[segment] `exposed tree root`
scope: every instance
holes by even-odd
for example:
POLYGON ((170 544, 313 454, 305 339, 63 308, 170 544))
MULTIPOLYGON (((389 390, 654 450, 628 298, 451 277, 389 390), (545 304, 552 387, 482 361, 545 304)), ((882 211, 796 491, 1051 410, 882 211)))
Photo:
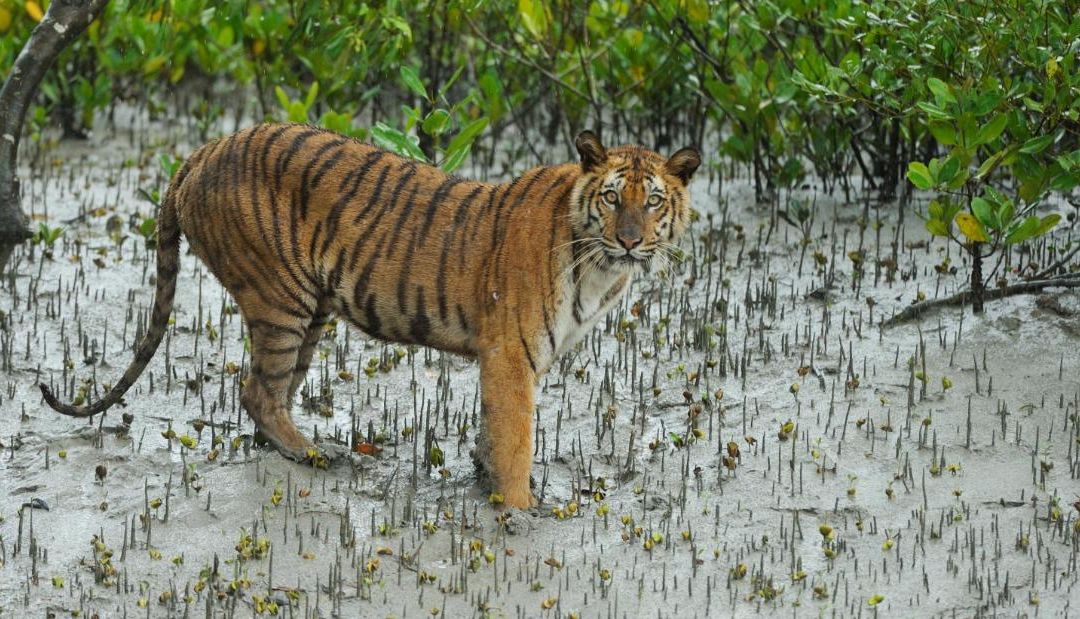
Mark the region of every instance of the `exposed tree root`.
MULTIPOLYGON (((1071 275, 1055 278, 1029 281, 1009 285, 1002 288, 987 289, 984 294, 984 298, 988 301, 1023 294, 1031 293, 1054 287, 1073 288, 1080 287, 1080 276, 1071 275)), ((884 322, 884 326, 894 326, 920 316, 926 312, 943 307, 961 306, 969 303, 971 299, 971 290, 965 290, 950 296, 916 303, 889 318, 884 322)))

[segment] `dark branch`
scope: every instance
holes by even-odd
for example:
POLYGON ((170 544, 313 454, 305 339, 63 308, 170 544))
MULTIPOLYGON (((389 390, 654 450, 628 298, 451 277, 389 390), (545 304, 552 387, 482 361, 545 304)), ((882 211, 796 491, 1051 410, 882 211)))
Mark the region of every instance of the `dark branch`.
POLYGON ((26 113, 47 71, 61 52, 97 18, 108 4, 108 0, 53 0, 41 22, 35 28, 15 61, 10 74, 0 91, 0 243, 16 243, 28 238, 27 221, 21 210, 19 202, 19 182, 17 176, 17 154, 26 113))

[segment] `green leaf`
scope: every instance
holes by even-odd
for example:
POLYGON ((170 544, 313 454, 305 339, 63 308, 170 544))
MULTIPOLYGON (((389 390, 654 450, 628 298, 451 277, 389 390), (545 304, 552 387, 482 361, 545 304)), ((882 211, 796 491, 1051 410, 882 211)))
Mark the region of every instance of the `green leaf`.
POLYGON ((1001 98, 998 94, 990 92, 991 93, 985 93, 975 98, 974 103, 971 110, 975 116, 980 117, 989 113, 995 109, 1000 102, 1001 98))
POLYGON ((302 102, 298 101, 291 103, 287 111, 289 121, 295 123, 303 123, 308 121, 307 108, 302 102))
POLYGON ((447 152, 454 152, 472 144, 475 139, 486 127, 488 123, 487 117, 481 117, 472 122, 460 131, 451 141, 447 148, 447 152))
POLYGON ((310 109, 311 109, 314 104, 319 91, 319 85, 318 81, 313 81, 307 94, 304 104, 305 112, 310 109))
POLYGON ((1028 140, 1020 147, 1019 152, 1026 154, 1038 154, 1045 150, 1054 140, 1054 135, 1050 134, 1037 137, 1028 140))
POLYGON ((1005 201, 1000 204, 994 214, 995 220, 995 224, 994 228, 999 231, 1007 230, 1012 225, 1014 216, 1014 207, 1011 201, 1005 201))
POLYGON ((944 163, 939 171, 935 174, 936 180, 940 183, 949 183, 956 177, 960 170, 961 165, 960 158, 951 155, 944 163))
POLYGON ((942 120, 951 120, 953 116, 937 105, 926 102, 920 102, 916 105, 925 112, 932 118, 942 120))
POLYGON ((1067 173, 1062 173, 1053 178, 1050 186, 1053 191, 1062 192, 1069 192, 1078 185, 1080 185, 1080 175, 1067 173))
POLYGON ((407 156, 417 161, 423 162, 427 162, 427 159, 423 152, 419 147, 419 140, 418 136, 412 135, 407 135, 405 142, 405 149, 407 156))
POLYGON ((1028 108, 1035 112, 1040 113, 1040 114, 1044 112, 1044 106, 1040 103, 1039 103, 1028 97, 1024 97, 1023 101, 1028 108))
POLYGON ((1041 224, 1039 217, 1033 215, 1026 218, 1010 231, 1005 240, 1006 244, 1011 245, 1021 243, 1034 237, 1037 235, 1041 224))
POLYGON ((217 41, 220 46, 226 48, 232 46, 235 40, 235 35, 232 27, 228 25, 224 25, 217 33, 217 41))
POLYGON ((926 165, 920 162, 910 162, 907 174, 908 180, 912 182, 917 188, 925 190, 932 188, 935 184, 934 179, 926 165))
POLYGON ((427 134, 431 136, 436 136, 442 133, 447 128, 450 117, 449 112, 444 109, 438 108, 431 111, 424 120, 422 124, 422 130, 427 134))
POLYGON ((1041 222, 1036 236, 1040 236, 1052 230, 1059 222, 1062 217, 1058 214, 1052 214, 1043 218, 1041 222))
POLYGON ((927 87, 934 95, 939 106, 945 103, 956 103, 956 99, 945 82, 937 78, 932 77, 927 80, 927 87))
POLYGON ((981 179, 993 169, 995 168, 997 164, 1006 153, 1004 150, 996 153, 985 160, 979 167, 976 173, 976 178, 981 179))
POLYGON ((976 197, 971 199, 971 210, 978 222, 984 226, 988 227, 992 227, 993 219, 993 208, 990 202, 980 197, 976 197))
POLYGON ((943 145, 950 146, 956 144, 956 131, 954 126, 950 122, 931 120, 928 125, 930 131, 938 142, 943 145))
POLYGON ((275 93, 279 103, 283 109, 287 110, 291 107, 291 102, 288 96, 284 90, 281 86, 275 86, 275 93))
POLYGON ((966 167, 960 169, 958 173, 954 175, 952 179, 948 181, 946 185, 948 189, 953 190, 959 189, 961 187, 966 183, 970 175, 968 170, 966 167))
POLYGON ((998 114, 991 120, 980 128, 976 140, 976 145, 989 143, 1001 135, 1007 123, 1007 116, 1004 114, 998 114))
POLYGON ((148 217, 139 224, 138 229, 141 235, 146 238, 151 238, 157 230, 157 220, 152 217, 148 217))
POLYGON ((403 156, 412 158, 421 161, 427 161, 423 154, 409 136, 398 130, 381 123, 377 123, 371 130, 372 137, 376 144, 403 156))
POLYGON ((467 145, 464 147, 452 152, 448 152, 446 157, 442 162, 440 167, 446 172, 450 173, 454 171, 462 165, 471 151, 471 145, 467 145))
POLYGON ((462 63, 456 70, 449 80, 439 89, 438 93, 438 97, 440 98, 444 97, 446 93, 459 77, 463 71, 466 65, 462 63))
POLYGON ((404 150, 404 143, 405 137, 403 133, 382 123, 378 123, 371 128, 372 137, 376 144, 381 147, 402 154, 404 150))
POLYGON ((408 66, 402 66, 400 70, 400 75, 405 85, 416 95, 426 100, 428 97, 426 90, 415 69, 408 66))

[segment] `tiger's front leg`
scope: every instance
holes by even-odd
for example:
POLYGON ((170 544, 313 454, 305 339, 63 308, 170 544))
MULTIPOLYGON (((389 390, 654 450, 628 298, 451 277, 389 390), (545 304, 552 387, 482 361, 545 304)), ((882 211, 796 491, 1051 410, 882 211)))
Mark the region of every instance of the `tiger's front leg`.
POLYGON ((536 377, 523 350, 498 346, 480 356, 480 369, 483 422, 481 444, 487 453, 489 467, 497 493, 502 494, 506 505, 523 509, 537 505, 530 488, 532 458, 532 419, 534 408, 534 388, 536 377))

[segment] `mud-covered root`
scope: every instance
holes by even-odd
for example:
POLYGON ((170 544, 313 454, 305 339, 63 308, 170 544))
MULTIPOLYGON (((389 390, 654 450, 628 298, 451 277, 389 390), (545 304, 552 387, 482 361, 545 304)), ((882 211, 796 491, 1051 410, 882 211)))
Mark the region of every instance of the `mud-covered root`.
POLYGON ((92 416, 105 411, 94 410, 93 408, 84 406, 77 406, 60 402, 50 388, 44 383, 39 383, 39 388, 46 403, 49 407, 58 412, 67 416, 83 418, 92 416))

